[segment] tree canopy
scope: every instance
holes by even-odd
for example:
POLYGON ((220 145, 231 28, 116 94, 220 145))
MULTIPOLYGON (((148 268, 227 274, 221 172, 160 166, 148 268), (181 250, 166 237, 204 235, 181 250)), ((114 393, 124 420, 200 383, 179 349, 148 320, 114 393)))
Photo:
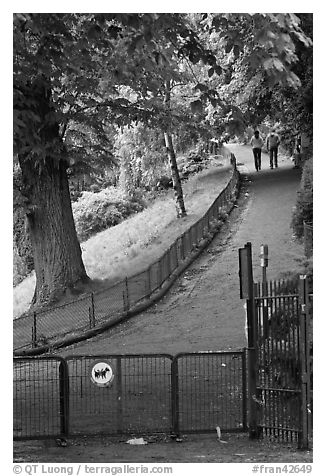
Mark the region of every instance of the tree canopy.
MULTIPOLYGON (((172 133, 192 130, 198 135, 210 134, 212 128, 227 124, 232 131, 257 115, 260 119, 270 107, 275 113, 288 93, 288 103, 295 100, 294 90, 301 88, 303 104, 308 105, 310 73, 305 73, 297 64, 298 57, 307 60, 311 46, 309 19, 293 14, 243 14, 115 13, 109 14, 63 13, 37 14, 19 13, 14 15, 14 149, 21 171, 20 187, 31 236, 37 281, 34 303, 40 304, 52 301, 68 288, 75 288, 80 281, 87 281, 72 217, 68 186, 67 169, 79 162, 86 164, 112 160, 112 129, 141 122, 147 128, 159 129, 165 137, 177 202, 183 207, 182 190, 176 165, 172 133)), ((298 102, 295 110, 300 110, 302 104, 298 102)), ((302 108, 302 123, 305 114, 302 108)))

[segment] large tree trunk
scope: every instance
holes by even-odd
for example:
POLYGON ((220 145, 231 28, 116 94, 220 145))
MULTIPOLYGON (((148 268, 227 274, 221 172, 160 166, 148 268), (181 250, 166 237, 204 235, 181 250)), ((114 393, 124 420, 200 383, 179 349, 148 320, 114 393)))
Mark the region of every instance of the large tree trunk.
MULTIPOLYGON (((175 194, 176 203, 177 217, 182 217, 187 215, 184 203, 182 187, 174 149, 171 134, 168 127, 164 132, 165 143, 168 155, 171 172, 172 181, 175 194)), ((169 116, 170 112, 171 88, 170 81, 168 80, 165 85, 165 96, 164 100, 167 110, 169 116)))
POLYGON ((32 307, 42 307, 59 299, 68 290, 73 291, 82 283, 88 281, 81 255, 81 249, 78 241, 72 212, 67 173, 67 163, 64 148, 60 137, 58 124, 51 119, 50 90, 37 85, 32 88, 26 88, 25 98, 33 98, 34 109, 42 120, 35 124, 31 121, 30 127, 33 134, 39 138, 40 148, 44 147, 44 156, 18 154, 22 175, 23 188, 22 192, 26 199, 27 207, 26 211, 33 253, 36 278, 36 286, 32 307))
POLYGON ((73 290, 81 283, 86 282, 88 279, 81 256, 81 249, 78 241, 72 212, 65 161, 60 160, 57 164, 52 159, 48 159, 40 172, 30 161, 21 161, 21 167, 24 181, 28 184, 28 196, 30 211, 27 215, 29 224, 33 252, 36 277, 36 287, 33 302, 36 307, 53 302, 60 298, 66 290, 73 290))

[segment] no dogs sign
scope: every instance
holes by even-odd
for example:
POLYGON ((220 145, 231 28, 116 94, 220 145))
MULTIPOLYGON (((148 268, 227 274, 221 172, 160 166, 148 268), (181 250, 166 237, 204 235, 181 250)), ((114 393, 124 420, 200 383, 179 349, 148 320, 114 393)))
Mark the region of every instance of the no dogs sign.
POLYGON ((100 387, 105 387, 111 384, 114 378, 114 374, 112 368, 109 363, 102 361, 94 364, 91 370, 91 379, 93 383, 100 387))

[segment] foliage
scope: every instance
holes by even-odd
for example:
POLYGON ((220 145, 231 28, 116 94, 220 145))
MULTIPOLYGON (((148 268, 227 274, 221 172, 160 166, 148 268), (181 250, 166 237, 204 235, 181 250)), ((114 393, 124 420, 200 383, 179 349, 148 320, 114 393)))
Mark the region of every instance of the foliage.
MULTIPOLYGON (((192 84, 192 97, 187 98, 188 112, 190 104, 195 121, 201 116, 203 105, 207 100, 216 108, 225 108, 225 101, 219 90, 219 84, 247 84, 249 79, 261 74, 270 88, 279 83, 295 86, 299 84, 298 77, 291 70, 292 63, 297 59, 293 37, 299 44, 310 45, 300 27, 298 17, 292 14, 205 14, 189 19, 185 14, 15 14, 14 19, 14 93, 15 115, 14 128, 16 149, 41 163, 48 154, 55 156, 62 150, 59 142, 45 144, 42 135, 46 125, 40 124, 36 98, 38 88, 43 88, 48 92, 53 107, 47 117, 48 123, 60 123, 61 138, 65 141, 66 147, 80 148, 80 141, 88 141, 88 146, 105 153, 106 126, 113 121, 120 126, 136 120, 163 127, 168 119, 163 100, 165 90, 162 86, 167 79, 172 80, 174 86, 177 82, 192 84), (39 124, 38 134, 30 128, 31 123, 39 124), (196 68, 204 71, 198 81, 196 75, 196 68), (88 134, 80 125, 93 132, 88 134), (223 55, 216 53, 222 47, 223 55), (188 67, 192 62, 194 70, 188 67), (203 74, 207 75, 204 82, 203 74)), ((230 125, 234 127, 240 122, 241 112, 234 104, 229 104, 224 112, 230 125)), ((186 118, 184 112, 173 115, 176 121, 186 118)))
POLYGON ((312 224, 313 222, 313 162, 311 158, 305 162, 303 169, 301 181, 300 188, 297 194, 297 199, 294 211, 292 217, 292 227, 294 231, 295 236, 299 239, 303 237, 304 229, 304 222, 312 224))
POLYGON ((298 14, 298 23, 303 33, 308 41, 302 41, 301 35, 292 37, 297 59, 292 66, 292 72, 297 78, 296 88, 291 84, 279 83, 271 87, 268 77, 265 73, 259 72, 251 78, 245 91, 240 92, 243 85, 244 75, 239 75, 238 85, 231 83, 230 87, 240 91, 237 95, 237 103, 243 112, 247 124, 257 127, 264 121, 274 124, 278 123, 282 138, 282 144, 291 154, 293 146, 293 137, 300 132, 306 132, 312 138, 312 120, 313 108, 312 97, 313 73, 312 62, 313 58, 312 49, 312 14, 298 14))
POLYGON ((125 218, 134 213, 141 211, 144 207, 144 202, 139 199, 126 197, 122 192, 119 193, 115 187, 102 190, 98 193, 84 192, 81 197, 73 205, 73 211, 78 237, 82 242, 94 234, 119 223, 125 218))
MULTIPOLYGON (((265 76, 268 88, 278 83, 298 87, 298 78, 290 69, 296 59, 294 39, 303 44, 310 44, 299 25, 298 16, 290 14, 194 14, 117 13, 109 14, 67 13, 34 14, 20 13, 14 15, 14 147, 24 174, 21 191, 26 200, 24 206, 30 221, 39 204, 30 185, 47 170, 48 164, 58 165, 66 182, 65 168, 69 166, 71 175, 88 174, 102 162, 108 170, 112 155, 114 127, 123 127, 141 123, 148 128, 175 135, 185 143, 186 129, 194 146, 202 136, 207 141, 212 135, 211 127, 220 128, 224 119, 231 134, 242 126, 244 112, 232 99, 234 95, 232 91, 218 91, 222 84, 245 85, 259 73, 265 76), (210 107, 212 121, 206 120, 210 107)), ((122 174, 126 191, 131 194, 141 180, 148 187, 155 177, 146 174, 150 165, 161 158, 160 150, 149 147, 137 155, 127 151, 122 160, 122 174), (139 159, 145 161, 139 174, 139 159)), ((78 251, 74 231, 70 231, 70 241, 78 251)), ((55 280, 53 275, 44 286, 44 290, 55 280)), ((51 275, 39 270, 40 279, 51 275)), ((65 210, 71 210, 66 202, 60 205, 65 210)), ((175 166, 172 174, 176 183, 177 171, 175 166)), ((42 263, 42 255, 36 263, 42 263)), ((72 215, 68 212, 70 224, 72 215)))
POLYGON ((117 131, 114 144, 115 150, 115 154, 120 161, 120 176, 119 183, 124 192, 132 196, 137 189, 151 190, 156 184, 161 176, 168 173, 168 167, 162 131, 156 129, 152 129, 141 123, 136 124, 134 123, 129 127, 125 127, 117 131))

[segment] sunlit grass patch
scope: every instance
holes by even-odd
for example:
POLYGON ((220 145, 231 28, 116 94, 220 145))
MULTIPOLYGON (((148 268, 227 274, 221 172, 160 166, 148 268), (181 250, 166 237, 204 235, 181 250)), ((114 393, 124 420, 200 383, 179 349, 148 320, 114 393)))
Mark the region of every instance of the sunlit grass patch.
MULTIPOLYGON (((107 286, 124 278, 135 274, 143 270, 160 258, 169 246, 196 221, 201 218, 218 195, 226 185, 231 175, 231 168, 218 160, 208 169, 190 178, 183 186, 187 217, 176 219, 176 212, 174 194, 173 190, 169 190, 163 195, 155 200, 143 211, 132 216, 124 221, 97 234, 81 244, 83 259, 88 275, 99 287, 107 286)), ((14 316, 19 315, 28 309, 33 296, 35 284, 35 277, 34 273, 14 288, 14 316)), ((91 289, 94 290, 94 283, 91 289)))

